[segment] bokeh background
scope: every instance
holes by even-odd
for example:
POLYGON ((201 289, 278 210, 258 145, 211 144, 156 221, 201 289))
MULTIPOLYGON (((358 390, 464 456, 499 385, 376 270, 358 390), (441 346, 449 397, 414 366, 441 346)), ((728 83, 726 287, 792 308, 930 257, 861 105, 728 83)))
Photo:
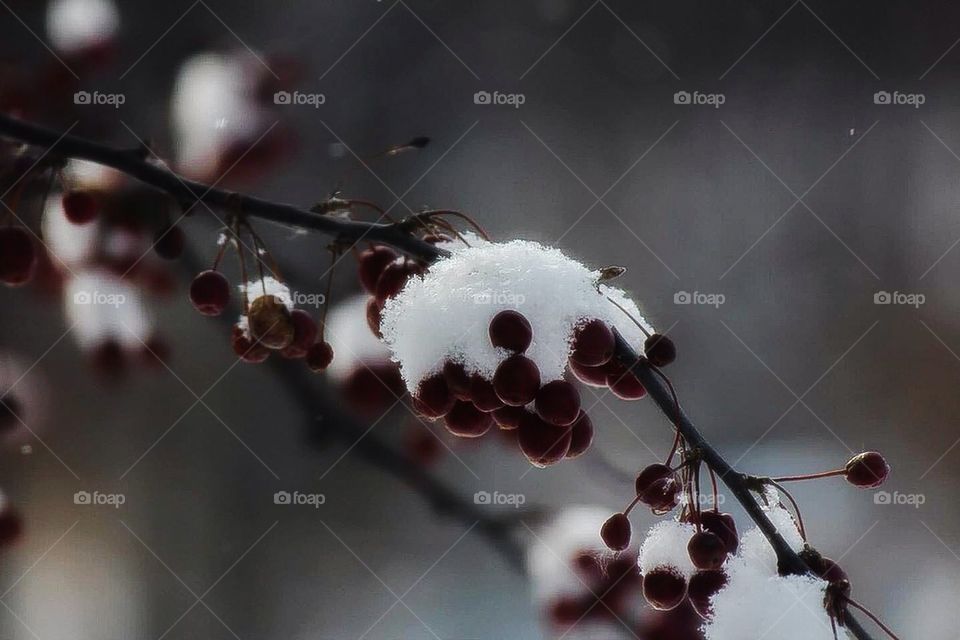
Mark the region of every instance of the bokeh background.
MULTIPOLYGON (((591 265, 627 265, 623 281, 656 327, 669 330, 682 354, 670 372, 687 410, 719 448, 746 470, 767 475, 833 468, 863 448, 883 451, 895 469, 886 489, 924 504, 889 504, 836 480, 796 487, 811 539, 851 573, 855 595, 906 637, 956 638, 960 617, 960 519, 958 515, 960 334, 959 126, 960 8, 950 3, 705 2, 635 3, 618 0, 258 2, 122 0, 113 66, 79 79, 80 89, 123 92, 127 103, 51 117, 46 124, 133 148, 142 137, 171 157, 185 143, 171 127, 171 96, 183 61, 209 50, 282 54, 300 69, 292 89, 326 96, 322 107, 287 106, 270 113, 297 143, 283 160, 243 190, 305 207, 327 196, 344 176, 344 190, 404 212, 426 205, 470 211, 496 238, 528 238, 555 245, 591 265), (427 149, 353 172, 353 153, 364 157, 420 134, 433 138, 427 149), (522 106, 475 103, 477 91, 523 94, 522 106), (921 305, 875 304, 878 291, 924 295, 921 305), (722 95, 721 106, 676 103, 675 93, 722 95), (876 103, 881 91, 924 96, 922 105, 876 103), (681 292, 722 295, 718 306, 675 303, 681 292)), ((183 268, 180 293, 156 311, 172 351, 169 368, 108 383, 95 376, 68 333, 60 304, 28 290, 0 290, 0 345, 25 361, 45 411, 32 436, 3 454, 0 481, 25 516, 26 536, 0 559, 0 633, 9 638, 530 638, 547 637, 527 580, 467 521, 442 517, 412 488, 369 460, 347 437, 322 438, 335 424, 402 450, 409 414, 400 406, 374 425, 353 418, 320 376, 294 389, 274 367, 234 365, 226 326, 195 315, 182 288, 191 275, 183 268), (275 491, 325 494, 320 509, 274 505, 275 491), (124 494, 120 509, 74 504, 75 491, 124 494)), ((455 445, 428 472, 472 503, 476 490, 524 494, 525 508, 479 511, 517 519, 516 543, 525 545, 545 512, 578 502, 618 508, 630 497, 631 474, 669 448, 670 430, 650 402, 624 403, 607 396, 591 411, 598 430, 595 448, 579 461, 532 473, 516 451, 496 444, 455 445)), ((43 2, 7 0, 0 9, 0 55, 16 70, 54 64, 43 2)), ((327 265, 324 239, 262 224, 258 228, 288 272, 319 292, 327 265)), ((184 223, 192 250, 206 262, 215 254, 217 224, 202 212, 184 223)), ((348 297, 358 286, 351 267, 340 269, 333 300, 348 297)), ((654 520, 638 515, 639 530, 654 520)))

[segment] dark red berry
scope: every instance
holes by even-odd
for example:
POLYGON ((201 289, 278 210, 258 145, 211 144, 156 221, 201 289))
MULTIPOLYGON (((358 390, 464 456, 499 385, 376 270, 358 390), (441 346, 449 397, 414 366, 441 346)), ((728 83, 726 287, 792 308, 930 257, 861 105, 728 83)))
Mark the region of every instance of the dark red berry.
POLYGON ((382 306, 374 296, 368 299, 366 307, 366 318, 368 326, 373 334, 379 339, 382 339, 381 324, 382 320, 381 316, 382 310, 382 306))
POLYGON ((644 468, 638 475, 635 481, 635 485, 636 495, 642 495, 650 486, 655 481, 671 476, 674 472, 669 466, 659 463, 654 463, 644 468))
POLYGON ((682 490, 682 486, 673 475, 652 482, 648 488, 640 496, 640 502, 648 506, 657 514, 662 514, 668 512, 677 506, 679 503, 682 490))
POLYGON ((615 340, 613 332, 606 323, 598 319, 592 319, 578 326, 575 331, 572 343, 572 350, 570 359, 584 366, 599 366, 609 361, 613 355, 615 340))
POLYGON ((121 377, 125 372, 128 364, 126 355, 120 343, 116 340, 112 338, 107 338, 95 346, 92 351, 92 364, 97 373, 106 377, 115 379, 121 377))
POLYGON ((457 400, 444 418, 447 429, 453 434, 460 437, 471 438, 479 437, 488 432, 493 423, 492 417, 488 414, 480 411, 470 402, 457 400))
POLYGON ((491 321, 489 327, 489 336, 493 346, 506 349, 515 353, 524 353, 532 342, 532 327, 525 317, 517 311, 511 310, 505 310, 496 314, 491 321))
POLYGON ((561 429, 547 423, 534 414, 526 412, 521 420, 517 435, 518 443, 522 452, 531 464, 542 468, 560 462, 566 455, 569 450, 572 435, 570 428, 561 429))
POLYGON ((712 616, 711 599, 726 585, 728 580, 725 572, 721 570, 709 570, 705 571, 699 571, 690 578, 688 589, 688 598, 695 609, 702 617, 707 618, 712 616))
POLYGON ((662 367, 670 364, 676 360, 676 348, 672 340, 661 334, 651 334, 645 341, 644 348, 645 356, 650 363, 658 367, 662 367))
POLYGON ((593 606, 592 603, 582 601, 582 599, 571 596, 558 597, 549 607, 549 613, 550 621, 555 625, 563 627, 571 626, 577 623, 586 616, 593 606))
POLYGON ((178 259, 182 254, 185 246, 186 240, 184 232, 178 226, 172 226, 160 232, 156 238, 154 244, 154 249, 159 257, 169 260, 178 259))
POLYGON ((230 298, 230 286, 228 281, 220 272, 213 270, 207 270, 197 275, 191 284, 189 293, 190 299, 196 309, 203 315, 212 316, 220 315, 226 307, 230 298))
POLYGON ((356 365, 341 382, 342 394, 352 408, 365 416, 378 417, 407 392, 396 363, 388 362, 372 362, 356 365))
POLYGON ((7 546, 19 540, 23 530, 23 522, 22 518, 18 512, 12 508, 8 507, 0 514, 0 546, 7 546))
POLYGON ((270 356, 270 350, 258 343, 254 341, 241 330, 239 326, 234 326, 231 342, 232 349, 239 358, 245 362, 255 364, 264 362, 270 356))
POLYGON ((443 376, 438 373, 429 376, 421 381, 413 398, 414 407, 419 414, 426 418, 433 419, 443 417, 453 408, 455 400, 447 385, 443 376))
POLYGON ((513 406, 522 406, 533 402, 540 387, 540 374, 536 364, 528 358, 522 355, 515 355, 507 358, 497 367, 493 380, 493 385, 497 395, 504 403, 513 406))
POLYGON ((707 530, 703 530, 694 534, 688 542, 687 548, 691 561, 698 570, 712 570, 719 569, 725 561, 727 556, 727 550, 724 542, 719 536, 707 530))
POLYGON ((646 395, 646 389, 633 373, 621 366, 612 367, 606 376, 607 383, 614 395, 623 400, 636 400, 642 398, 646 395))
POLYGON ((334 358, 334 354, 332 346, 326 341, 314 343, 308 350, 305 357, 308 368, 315 373, 319 373, 327 369, 334 358))
POLYGON ((588 415, 584 412, 580 411, 579 416, 571 426, 571 443, 566 456, 569 459, 575 458, 582 454, 591 446, 594 434, 594 428, 588 415))
POLYGON ((393 249, 383 246, 376 246, 361 252, 358 258, 358 267, 360 280, 363 287, 371 294, 376 294, 377 282, 387 265, 394 262, 400 256, 393 249))
POLYGON ((96 199, 92 194, 82 191, 71 191, 64 194, 62 200, 62 205, 65 217, 69 222, 79 225, 88 223, 94 220, 98 213, 98 203, 96 199))
POLYGON ((687 593, 687 582, 675 569, 660 567, 645 574, 643 578, 643 592, 646 599, 653 608, 662 611, 667 611, 675 608, 683 601, 687 593))
POLYGON ((444 363, 442 373, 448 387, 455 397, 460 400, 472 401, 471 386, 471 377, 467 372, 463 364, 449 360, 444 363))
POLYGON ((287 347, 281 351, 281 355, 287 358, 295 359, 304 358, 310 348, 316 341, 318 330, 317 324, 309 313, 301 309, 294 309, 291 313, 291 320, 293 324, 294 332, 293 342, 287 347))
POLYGON ((723 542, 728 553, 732 554, 736 553, 739 543, 739 539, 736 525, 733 516, 728 513, 722 513, 715 511, 702 511, 700 514, 700 524, 702 528, 715 534, 720 537, 723 542))
POLYGON ((828 582, 833 583, 848 580, 848 576, 844 569, 833 560, 822 556, 816 564, 818 565, 815 569, 816 573, 822 578, 828 582))
POLYGON ((546 384, 537 392, 535 400, 535 407, 538 414, 544 421, 557 426, 568 426, 576 420, 580 413, 581 398, 579 393, 573 385, 563 380, 555 380, 546 384))
POLYGON ((148 338, 146 342, 142 347, 140 355, 143 362, 150 367, 160 367, 169 360, 170 354, 170 348, 168 343, 158 336, 155 335, 148 338))
POLYGON ((405 262, 393 262, 386 266, 377 281, 375 293, 377 301, 382 305, 389 299, 395 296, 403 289, 412 273, 411 270, 405 262))
POLYGON ((627 516, 623 513, 615 513, 606 520, 602 526, 600 533, 603 543, 610 549, 616 551, 623 551, 629 547, 632 530, 630 522, 627 516))
POLYGON ((429 429, 418 425, 414 430, 410 431, 404 441, 404 446, 407 453, 412 459, 421 465, 428 466, 436 462, 443 452, 443 448, 437 436, 432 433, 429 429))
POLYGON ((5 227, 0 230, 0 282, 10 286, 17 286, 25 284, 32 279, 37 262, 37 254, 32 237, 27 231, 19 227, 5 227))
POLYGON ((524 407, 520 407, 502 406, 491 413, 494 420, 502 430, 513 430, 519 428, 522 419, 524 414, 528 413, 524 407))
POLYGON ((858 454, 847 463, 845 468, 847 481, 860 488, 874 488, 883 484, 890 472, 890 468, 883 456, 877 452, 870 451, 858 454))
POLYGON ((491 412, 503 407, 504 403, 498 396, 494 388, 493 382, 487 380, 478 374, 472 374, 471 379, 469 395, 477 408, 484 412, 491 412))
POLYGON ((578 380, 586 385, 594 387, 606 387, 607 368, 603 365, 596 367, 589 367, 578 363, 569 359, 569 367, 571 371, 578 380))
POLYGON ((22 408, 22 404, 19 399, 8 391, 7 394, 0 397, 0 434, 10 432, 20 424, 22 408))

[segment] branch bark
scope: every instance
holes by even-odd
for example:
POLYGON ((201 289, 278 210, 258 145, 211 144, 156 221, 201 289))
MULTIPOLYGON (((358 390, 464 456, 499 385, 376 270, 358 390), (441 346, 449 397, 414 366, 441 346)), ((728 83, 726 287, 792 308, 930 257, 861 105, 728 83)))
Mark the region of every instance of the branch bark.
MULTIPOLYGON (((53 157, 84 159, 112 168, 170 195, 189 208, 200 202, 219 208, 239 208, 245 215, 285 225, 318 231, 339 240, 356 242, 360 239, 386 244, 428 262, 442 256, 441 251, 409 234, 399 225, 361 222, 319 215, 292 205, 277 203, 212 187, 184 179, 163 166, 146 161, 140 152, 114 149, 79 137, 59 134, 49 129, 0 114, 0 135, 31 145, 43 147, 53 157)), ((685 413, 681 412, 677 423, 682 434, 691 447, 699 449, 705 463, 714 470, 766 537, 776 553, 780 572, 793 574, 809 574, 812 570, 786 542, 766 515, 747 483, 748 476, 733 468, 702 434, 685 413)), ((672 423, 677 411, 670 392, 634 348, 618 335, 616 356, 622 364, 630 367, 647 389, 651 398, 672 423)), ((382 458, 387 468, 407 482, 422 488, 424 479, 406 469, 395 468, 395 460, 378 447, 369 443, 367 454, 375 458, 382 458)), ((848 610, 846 628, 857 640, 874 640, 848 610)), ((452 497, 441 491, 429 498, 445 508, 452 497)), ((297 386, 300 382, 287 374, 281 366, 280 372, 297 386)))

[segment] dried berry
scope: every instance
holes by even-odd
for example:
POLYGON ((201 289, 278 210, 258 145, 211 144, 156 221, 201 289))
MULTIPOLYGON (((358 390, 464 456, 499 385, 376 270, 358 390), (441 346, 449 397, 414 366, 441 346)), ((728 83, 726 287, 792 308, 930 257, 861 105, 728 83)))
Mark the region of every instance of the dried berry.
POLYGON ((269 294, 260 296, 251 303, 247 314, 249 329, 251 336, 265 347, 274 350, 281 350, 287 347, 293 342, 295 329, 290 311, 278 297, 269 294))

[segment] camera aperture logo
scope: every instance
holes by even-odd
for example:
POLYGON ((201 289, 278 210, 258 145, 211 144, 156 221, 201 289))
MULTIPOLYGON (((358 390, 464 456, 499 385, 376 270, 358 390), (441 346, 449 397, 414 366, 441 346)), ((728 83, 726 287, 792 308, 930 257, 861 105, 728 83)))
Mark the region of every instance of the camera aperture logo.
POLYGON ((892 492, 883 491, 879 491, 874 494, 874 504, 880 505, 912 506, 918 510, 926 501, 925 494, 907 494, 896 491, 892 492))
POLYGON ((474 503, 478 505, 512 506, 518 509, 526 502, 525 494, 509 494, 496 491, 491 493, 486 491, 479 491, 474 494, 474 503))
POLYGON ((111 506, 118 510, 126 502, 126 498, 124 494, 120 493, 102 493, 98 491, 89 492, 87 491, 79 491, 74 494, 73 498, 74 504, 88 506, 111 506))
POLYGON ((102 93, 98 91, 89 92, 87 91, 77 91, 73 97, 74 104, 84 106, 111 106, 118 110, 126 102, 126 98, 124 94, 120 93, 102 93))
POLYGON ((691 292, 683 291, 679 291, 674 294, 674 303, 678 305, 701 305, 710 306, 717 308, 725 303, 726 299, 724 294, 720 293, 706 293, 697 291, 691 292))
POLYGON ((476 92, 473 97, 474 104, 479 105, 505 105, 512 106, 517 109, 526 102, 525 94, 521 93, 502 93, 498 91, 489 92, 482 90, 476 92))
POLYGON ((883 291, 879 291, 874 293, 873 300, 875 305, 895 305, 912 306, 917 309, 925 303, 925 295, 921 293, 909 293, 896 291, 892 292, 883 291))
POLYGON ((289 91, 277 91, 274 95, 274 104, 282 106, 310 106, 317 109, 326 103, 326 96, 322 93, 303 93, 299 91, 287 92, 289 91))
POLYGON ((874 104, 879 105, 913 106, 916 110, 927 101, 924 93, 905 93, 898 91, 889 92, 882 90, 874 93, 873 98, 874 104))
POLYGON ((79 305, 92 305, 113 306, 115 309, 124 304, 126 300, 126 296, 122 294, 112 293, 105 293, 94 290, 95 291, 79 291, 74 294, 73 299, 74 304, 79 305))
POLYGON ((273 500, 275 505, 304 506, 310 506, 317 509, 326 502, 325 494, 319 493, 303 493, 299 491, 287 492, 289 491, 278 491, 274 493, 273 500))
POLYGON ((704 93, 697 91, 690 92, 681 90, 673 93, 673 102, 677 105, 710 106, 718 110, 726 101, 725 94, 721 93, 704 93))

